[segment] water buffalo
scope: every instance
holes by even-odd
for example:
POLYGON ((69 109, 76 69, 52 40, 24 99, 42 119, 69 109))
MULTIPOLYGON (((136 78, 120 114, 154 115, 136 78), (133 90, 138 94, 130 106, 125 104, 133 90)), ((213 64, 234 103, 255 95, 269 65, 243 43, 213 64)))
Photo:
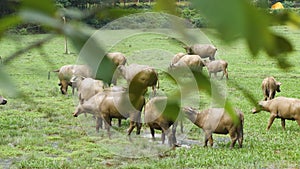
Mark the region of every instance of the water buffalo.
POLYGON ((187 67, 191 69, 193 71, 201 72, 204 66, 204 64, 200 56, 198 55, 184 55, 184 56, 180 58, 177 62, 172 65, 170 65, 169 69, 175 69, 180 68, 187 67))
MULTIPOLYGON (((120 65, 125 65, 127 63, 127 59, 123 53, 119 52, 110 52, 112 53, 108 53, 106 54, 107 58, 108 58, 112 61, 116 68, 117 67, 120 65)), ((116 74, 112 77, 111 84, 116 85, 117 85, 117 83, 118 73, 116 74)))
POLYGON ((176 135, 175 137, 176 131, 177 121, 176 121, 178 114, 178 112, 165 112, 165 107, 167 103, 167 97, 162 97, 156 96, 149 100, 146 104, 144 110, 145 113, 144 118, 145 123, 150 127, 150 131, 152 136, 152 139, 155 140, 155 129, 158 130, 162 130, 162 136, 161 134, 162 143, 164 144, 166 134, 168 137, 169 145, 171 146, 175 146, 176 144, 176 135), (172 131, 170 131, 170 126, 172 126, 173 124, 172 131))
POLYGON ((186 53, 184 53, 180 52, 180 53, 175 54, 172 59, 170 65, 170 66, 173 65, 179 61, 182 57, 186 55, 186 53))
POLYGON ((96 94, 100 92, 103 92, 106 85, 103 81, 99 80, 98 80, 91 78, 80 77, 74 76, 71 80, 72 84, 76 84, 77 89, 78 91, 78 95, 80 103, 82 103, 90 98, 96 94))
POLYGON ((281 83, 276 81, 274 77, 267 77, 262 81, 262 85, 261 86, 264 97, 264 101, 273 99, 275 97, 276 91, 279 92, 280 92, 280 89, 281 83))
POLYGON ((209 140, 211 146, 213 146, 213 140, 212 135, 213 133, 222 134, 227 134, 229 133, 231 140, 230 148, 233 148, 237 140, 239 144, 240 149, 242 147, 243 139, 243 131, 244 115, 240 110, 236 109, 235 112, 238 118, 238 123, 236 124, 232 119, 228 113, 222 108, 212 108, 201 111, 197 111, 196 109, 189 107, 184 107, 183 110, 187 118, 200 128, 202 128, 205 134, 205 139, 204 146, 206 147, 209 140))
POLYGON ((191 54, 191 55, 193 54, 198 55, 202 58, 209 58, 209 60, 215 60, 215 56, 217 49, 216 47, 210 44, 193 44, 195 45, 188 46, 184 46, 185 51, 186 49, 187 54, 191 54))
POLYGON ((153 93, 155 96, 156 94, 156 89, 159 88, 159 83, 158 74, 156 70, 152 67, 145 65, 133 64, 131 64, 127 66, 122 65, 118 66, 118 69, 121 74, 124 78, 127 81, 128 85, 134 81, 136 82, 134 83, 139 83, 142 88, 146 88, 150 86, 152 87, 153 93), (134 79, 138 79, 139 80, 134 80, 134 79))
POLYGON ((300 126, 300 99, 283 97, 278 97, 271 100, 263 101, 259 101, 258 105, 252 111, 253 113, 257 113, 261 111, 262 110, 269 112, 270 112, 270 116, 267 128, 268 131, 276 117, 281 119, 281 124, 283 129, 285 129, 285 119, 290 120, 296 120, 299 126, 300 126))
POLYGON ((227 69, 228 67, 228 63, 224 60, 215 60, 213 61, 207 61, 209 62, 204 61, 204 65, 206 66, 209 73, 209 77, 211 77, 212 72, 216 78, 218 72, 223 72, 223 75, 221 77, 222 80, 225 74, 226 79, 228 79, 228 73, 227 69))
POLYGON ((137 126, 137 134, 140 134, 141 124, 141 111, 144 106, 145 102, 144 94, 145 92, 145 88, 139 91, 137 86, 132 86, 138 90, 131 90, 133 92, 125 91, 113 91, 114 89, 98 93, 82 104, 79 104, 73 114, 75 118, 80 114, 85 112, 94 114, 96 116, 97 120, 96 130, 99 131, 100 126, 102 126, 102 119, 105 120, 107 130, 109 137, 110 135, 111 118, 125 119, 130 118, 130 125, 128 131, 128 135, 130 135, 133 129, 137 126))
POLYGON ((72 87, 72 92, 74 95, 74 90, 75 86, 72 85, 71 81, 70 81, 73 76, 91 77, 92 77, 92 72, 88 66, 86 65, 65 65, 60 68, 60 69, 52 71, 58 73, 59 82, 60 81, 58 85, 62 87, 60 89, 62 94, 67 94, 68 85, 72 87))

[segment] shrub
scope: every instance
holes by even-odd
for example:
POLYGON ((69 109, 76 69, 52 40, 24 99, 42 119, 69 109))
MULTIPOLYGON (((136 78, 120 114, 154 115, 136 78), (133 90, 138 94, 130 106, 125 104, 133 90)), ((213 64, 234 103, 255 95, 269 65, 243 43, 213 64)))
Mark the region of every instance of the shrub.
POLYGON ((284 7, 285 8, 294 8, 295 4, 295 2, 293 1, 283 1, 282 4, 284 7))
POLYGON ((194 9, 190 9, 189 7, 186 7, 181 10, 181 17, 186 19, 190 21, 194 26, 194 27, 203 28, 201 27, 206 27, 208 26, 208 22, 207 21, 204 17, 200 15, 198 11, 194 9))

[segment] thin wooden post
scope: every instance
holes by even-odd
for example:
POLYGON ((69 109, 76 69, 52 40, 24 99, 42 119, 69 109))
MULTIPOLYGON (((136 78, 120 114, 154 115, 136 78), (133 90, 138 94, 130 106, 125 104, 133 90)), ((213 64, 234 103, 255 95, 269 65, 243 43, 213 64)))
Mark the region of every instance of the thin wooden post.
MULTIPOLYGON (((70 53, 68 49, 68 40, 66 34, 65 37, 65 54, 70 54, 70 53)), ((66 23, 66 19, 64 15, 62 18, 64 22, 64 26, 66 23)))

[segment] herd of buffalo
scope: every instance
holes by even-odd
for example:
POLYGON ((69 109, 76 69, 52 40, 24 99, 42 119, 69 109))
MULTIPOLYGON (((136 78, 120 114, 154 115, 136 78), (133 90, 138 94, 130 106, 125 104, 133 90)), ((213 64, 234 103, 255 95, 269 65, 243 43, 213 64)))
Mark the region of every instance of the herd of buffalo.
MULTIPOLYGON (((126 57, 120 52, 107 53, 105 57, 111 60, 115 68, 115 73, 109 84, 105 83, 101 80, 94 79, 91 69, 86 65, 66 65, 55 71, 58 75, 60 89, 62 94, 67 94, 68 85, 72 87, 72 94, 76 88, 79 100, 73 115, 76 117, 83 113, 91 113, 96 119, 96 131, 103 127, 103 121, 108 132, 110 138, 111 134, 110 130, 112 118, 119 119, 119 127, 121 124, 121 120, 129 118, 130 122, 127 135, 130 135, 134 128, 137 128, 137 134, 140 134, 142 123, 142 111, 144 108, 144 123, 150 127, 150 131, 153 139, 155 139, 155 130, 162 130, 161 139, 164 144, 166 135, 170 146, 177 145, 176 136, 176 128, 181 112, 188 119, 197 126, 203 129, 205 137, 204 146, 209 142, 212 147, 213 143, 212 133, 223 134, 229 134, 231 139, 230 148, 233 148, 237 140, 240 148, 242 147, 243 139, 243 132, 244 116, 241 110, 235 108, 235 111, 238 121, 233 120, 224 108, 211 108, 200 111, 192 107, 183 107, 171 116, 165 113, 163 107, 169 99, 164 96, 158 96, 156 93, 159 86, 159 81, 158 72, 152 67, 146 65, 132 64, 128 65, 126 57), (127 87, 117 86, 117 79, 121 75, 127 82, 127 87), (146 94, 148 87, 152 88, 151 98, 146 103, 146 94)), ((281 118, 282 127, 285 129, 285 119, 290 120, 296 120, 300 127, 300 100, 292 98, 280 97, 275 97, 275 93, 280 91, 280 87, 281 83, 276 81, 273 77, 268 77, 262 81, 262 89, 264 98, 251 112, 256 113, 262 110, 270 112, 270 117, 267 130, 269 130, 275 118, 281 118)), ((185 47, 186 53, 177 53, 170 62, 169 69, 174 70, 183 67, 188 67, 193 71, 202 71, 203 67, 206 67, 210 78, 212 73, 216 76, 218 72, 223 72, 222 79, 224 75, 228 80, 228 63, 224 60, 216 60, 215 56, 217 48, 210 44, 197 44, 185 47)), ((0 99, 0 104, 6 104, 7 100, 1 96, 0 99)))

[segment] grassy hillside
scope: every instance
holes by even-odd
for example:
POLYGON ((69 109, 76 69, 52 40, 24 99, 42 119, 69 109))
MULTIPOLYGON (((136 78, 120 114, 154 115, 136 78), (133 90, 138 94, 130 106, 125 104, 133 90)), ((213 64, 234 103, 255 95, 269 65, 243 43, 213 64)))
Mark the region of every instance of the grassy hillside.
MULTIPOLYGON (((178 141, 185 146, 169 151, 167 144, 161 146, 158 134, 157 141, 153 143, 149 137, 149 129, 143 125, 142 136, 137 136, 132 132, 133 143, 129 142, 125 134, 128 126, 128 121, 123 121, 121 129, 113 125, 113 138, 109 141, 105 130, 101 130, 99 134, 95 132, 95 121, 91 115, 74 118, 72 114, 77 103, 76 96, 67 96, 61 95, 57 84, 58 80, 55 73, 51 73, 50 81, 48 78, 48 72, 56 69, 63 65, 76 63, 79 53, 71 47, 71 55, 64 54, 64 37, 58 37, 40 48, 29 51, 5 66, 5 70, 9 75, 21 93, 23 97, 10 96, 8 92, 1 89, 1 94, 8 98, 8 104, 0 107, 0 164, 1 168, 144 168, 299 168, 300 151, 299 146, 300 128, 295 121, 286 121, 286 131, 282 130, 279 119, 275 120, 269 132, 265 131, 269 116, 266 111, 254 115, 250 113, 253 106, 235 85, 237 84, 251 93, 256 100, 261 100, 263 96, 260 87, 262 79, 267 76, 273 76, 282 83, 281 92, 276 95, 300 98, 298 83, 300 75, 299 62, 300 39, 299 32, 282 27, 274 27, 274 30, 288 37, 295 46, 296 51, 288 56, 288 60, 295 66, 288 70, 279 69, 275 60, 269 59, 264 53, 260 53, 256 59, 252 57, 243 41, 227 44, 217 38, 213 30, 203 30, 213 44, 218 47, 217 59, 223 59, 229 62, 229 80, 220 82, 226 83, 227 97, 231 100, 233 105, 241 109, 245 114, 244 139, 244 148, 229 150, 230 141, 229 136, 214 135, 215 144, 213 148, 203 148, 203 132, 185 120, 185 131, 182 135, 178 130, 178 141)), ((173 90, 176 86, 165 78, 164 71, 168 66, 173 54, 184 51, 180 42, 160 34, 146 33, 140 33, 123 39, 114 44, 110 51, 121 51, 128 57, 128 62, 151 65, 159 69, 161 87, 159 94, 173 90)), ((0 56, 5 57, 28 44, 29 44, 48 35, 13 35, 0 41, 0 56)), ((211 105, 209 98, 201 92, 200 103, 193 103, 194 98, 188 99, 187 103, 203 110, 211 105)), ((121 33, 116 30, 115 35, 121 33)), ((188 74, 185 78, 190 78, 188 74)))

